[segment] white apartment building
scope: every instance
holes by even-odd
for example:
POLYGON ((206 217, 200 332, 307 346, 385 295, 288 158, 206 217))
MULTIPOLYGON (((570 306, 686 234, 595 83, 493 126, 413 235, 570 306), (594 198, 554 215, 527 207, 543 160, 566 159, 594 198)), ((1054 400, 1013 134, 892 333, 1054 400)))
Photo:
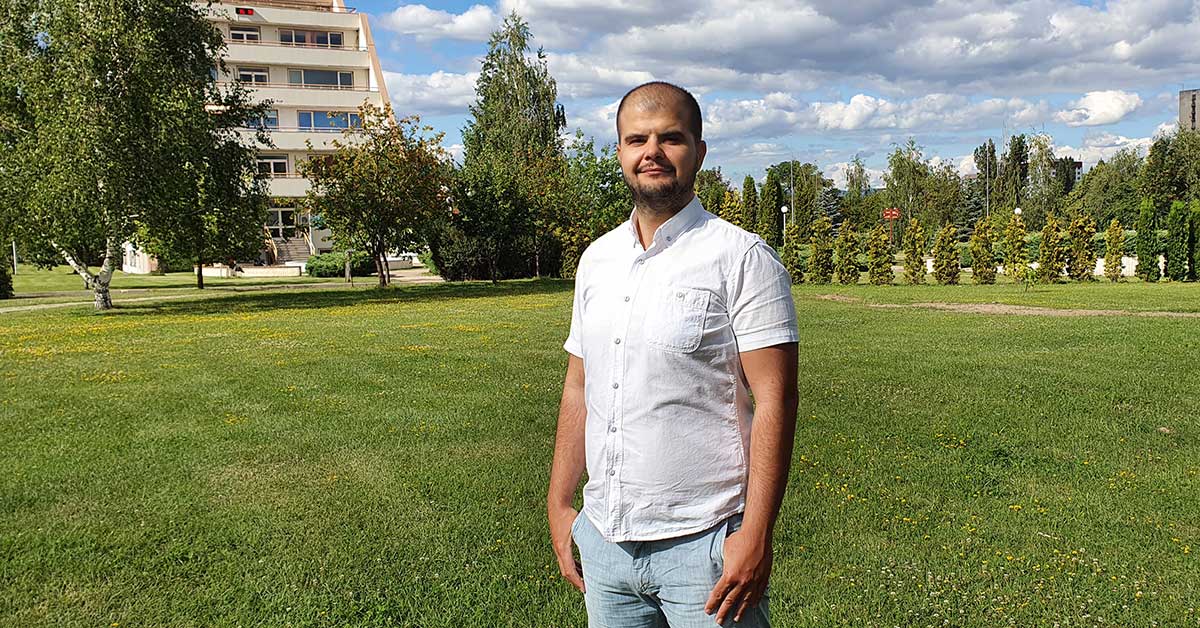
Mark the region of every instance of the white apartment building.
MULTIPOLYGON (((329 140, 340 138, 342 129, 358 123, 358 107, 365 101, 380 107, 389 100, 367 17, 344 5, 343 0, 222 0, 213 4, 210 18, 220 30, 226 42, 226 71, 216 77, 219 82, 240 81, 253 89, 254 98, 272 101, 271 112, 263 122, 275 147, 259 151, 259 171, 268 175, 272 205, 264 232, 264 244, 274 265, 304 262, 310 254, 329 251, 333 246, 329 230, 312 229, 297 202, 309 190, 309 182, 298 174, 300 164, 314 154, 329 151, 329 140)), ((154 262, 131 247, 126 247, 125 272, 151 272, 154 262)), ((245 129, 248 137, 254 134, 253 128, 245 129)))

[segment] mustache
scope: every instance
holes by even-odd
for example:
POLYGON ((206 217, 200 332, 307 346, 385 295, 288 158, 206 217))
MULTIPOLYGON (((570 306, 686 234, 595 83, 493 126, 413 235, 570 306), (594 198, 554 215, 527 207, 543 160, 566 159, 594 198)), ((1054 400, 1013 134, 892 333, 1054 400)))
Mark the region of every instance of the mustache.
POLYGON ((659 170, 670 173, 674 173, 676 169, 668 165, 660 165, 656 164, 650 166, 640 167, 635 170, 636 173, 640 173, 649 170, 659 170))

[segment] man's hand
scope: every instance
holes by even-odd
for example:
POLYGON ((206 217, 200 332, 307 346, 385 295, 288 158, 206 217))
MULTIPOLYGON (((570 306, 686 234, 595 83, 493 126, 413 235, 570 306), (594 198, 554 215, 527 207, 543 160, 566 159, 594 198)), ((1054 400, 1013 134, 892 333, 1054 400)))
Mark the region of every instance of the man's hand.
POLYGON ((561 575, 581 592, 585 591, 581 565, 575 559, 573 551, 572 527, 576 517, 580 514, 572 508, 552 510, 548 512, 552 545, 558 561, 561 575))
POLYGON ((705 612, 710 615, 717 613, 717 623, 723 625, 731 613, 735 621, 741 621, 744 612, 760 602, 766 590, 772 566, 772 548, 769 536, 754 535, 743 528, 732 533, 726 538, 723 548, 724 567, 722 577, 717 583, 705 605, 705 612))

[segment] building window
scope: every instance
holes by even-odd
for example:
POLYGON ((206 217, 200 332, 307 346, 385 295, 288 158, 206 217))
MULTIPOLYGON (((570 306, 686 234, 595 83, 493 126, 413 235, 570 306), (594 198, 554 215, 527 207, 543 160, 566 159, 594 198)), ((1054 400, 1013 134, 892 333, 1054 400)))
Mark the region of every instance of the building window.
POLYGON ((230 37, 231 41, 242 43, 260 43, 260 31, 258 27, 248 27, 230 26, 230 37))
POLYGON ((353 72, 347 71, 304 69, 288 69, 289 83, 294 85, 315 86, 333 88, 348 88, 353 87, 353 72))
POLYGON ((277 129, 279 125, 278 118, 278 110, 269 110, 260 118, 253 118, 247 121, 245 126, 249 128, 254 128, 277 129))
POLYGON ((262 83, 264 84, 269 82, 269 73, 267 68, 245 67, 239 67, 237 70, 237 81, 253 83, 262 83))
POLYGON ((361 128, 361 120, 358 113, 329 111, 298 111, 299 126, 301 129, 317 131, 326 130, 339 130, 349 128, 361 128))
POLYGON ((344 36, 343 32, 311 31, 288 29, 279 29, 280 43, 284 45, 335 48, 343 48, 344 36))
POLYGON ((298 226, 297 213, 294 207, 271 207, 268 213, 266 226, 272 237, 277 238, 293 237, 298 226))
POLYGON ((258 172, 267 177, 282 177, 288 175, 288 161, 286 156, 279 156, 259 155, 257 159, 258 172))

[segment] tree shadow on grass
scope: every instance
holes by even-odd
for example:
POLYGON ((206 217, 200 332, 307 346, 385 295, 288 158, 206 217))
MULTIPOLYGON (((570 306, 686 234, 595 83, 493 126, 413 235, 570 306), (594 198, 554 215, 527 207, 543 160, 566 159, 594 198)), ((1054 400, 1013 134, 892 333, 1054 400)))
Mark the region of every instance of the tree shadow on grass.
POLYGON ((573 281, 556 279, 506 280, 495 284, 488 282, 448 283, 357 289, 283 289, 278 291, 233 293, 210 297, 202 296, 193 300, 153 301, 124 304, 116 301, 110 315, 129 316, 213 315, 274 310, 305 310, 378 303, 414 304, 467 299, 568 293, 574 289, 573 281))

